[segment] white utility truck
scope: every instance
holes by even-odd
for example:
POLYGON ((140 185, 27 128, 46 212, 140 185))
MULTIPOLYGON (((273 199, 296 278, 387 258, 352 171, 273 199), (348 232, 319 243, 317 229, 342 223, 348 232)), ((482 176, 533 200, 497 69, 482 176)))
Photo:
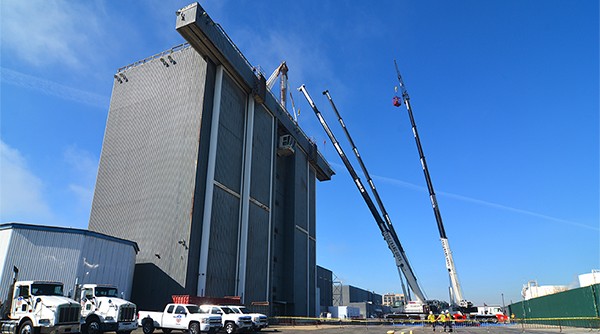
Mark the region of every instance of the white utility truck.
POLYGON ((81 304, 81 314, 84 320, 81 330, 83 334, 97 334, 111 331, 120 334, 129 334, 138 327, 136 316, 136 305, 126 300, 119 298, 118 289, 112 285, 85 284, 81 285, 77 285, 75 291, 75 299, 81 304))
POLYGON ((214 314, 207 314, 208 312, 201 310, 199 306, 190 304, 167 304, 163 312, 138 311, 138 322, 142 329, 144 334, 152 334, 155 329, 161 329, 163 333, 168 334, 173 330, 179 330, 193 334, 198 334, 202 332, 214 333, 222 328, 222 320, 220 315, 214 314))
POLYGON ((248 315, 241 314, 237 313, 233 310, 227 306, 211 305, 201 305, 200 308, 204 311, 211 314, 220 315, 222 318, 222 324, 227 334, 251 330, 252 326, 252 318, 248 315))
POLYGON ((232 309, 235 313, 249 315, 251 318, 253 323, 252 328, 253 331, 259 331, 264 328, 268 327, 268 318, 266 315, 252 312, 244 306, 240 306, 231 305, 227 306, 232 309))
POLYGON ((64 296, 63 291, 63 284, 59 282, 41 281, 17 281, 18 269, 14 267, 14 278, 7 297, 0 306, 0 325, 2 334, 56 334, 79 333, 80 329, 80 306, 76 301, 64 296))

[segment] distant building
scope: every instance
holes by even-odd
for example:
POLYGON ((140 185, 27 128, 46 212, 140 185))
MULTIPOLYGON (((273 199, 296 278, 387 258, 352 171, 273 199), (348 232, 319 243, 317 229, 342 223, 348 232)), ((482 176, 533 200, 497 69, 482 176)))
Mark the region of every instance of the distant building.
POLYGON ((162 309, 174 293, 216 297, 237 296, 248 306, 255 302, 268 303, 270 315, 314 316, 318 314, 317 288, 315 198, 316 181, 329 180, 334 173, 317 149, 290 115, 266 88, 264 75, 254 69, 218 25, 196 3, 178 11, 177 29, 190 44, 177 47, 120 69, 114 77, 112 94, 89 225, 90 230, 136 241, 141 249, 136 262, 132 299, 143 309, 162 309))
POLYGON ((343 285, 342 288, 341 305, 333 305, 336 306, 345 306, 355 302, 369 302, 375 305, 382 305, 382 296, 373 292, 366 290, 350 285, 343 285))
POLYGON ((8 295, 8 290, 13 278, 13 267, 17 267, 19 271, 18 280, 42 280, 63 282, 65 294, 74 289, 75 281, 81 284, 87 283, 108 284, 115 285, 127 300, 131 296, 135 259, 139 248, 135 242, 121 239, 99 233, 81 229, 35 225, 19 223, 5 223, 0 225, 0 302, 8 295))
POLYGON ((400 306, 404 304, 405 297, 404 294, 390 293, 388 293, 383 295, 383 299, 382 304, 386 306, 395 307, 396 307, 400 306))
POLYGON ((329 311, 329 307, 333 306, 333 275, 332 271, 317 265, 317 286, 319 306, 319 314, 329 311))
POLYGON ((382 296, 373 292, 349 285, 343 285, 341 288, 341 304, 334 300, 334 306, 352 306, 360 309, 360 316, 363 318, 379 317, 383 315, 384 311, 382 304, 382 296))

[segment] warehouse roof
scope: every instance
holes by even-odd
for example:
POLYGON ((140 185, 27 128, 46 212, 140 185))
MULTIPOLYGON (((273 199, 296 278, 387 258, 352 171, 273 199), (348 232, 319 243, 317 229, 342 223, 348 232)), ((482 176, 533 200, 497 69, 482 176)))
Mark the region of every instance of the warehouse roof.
POLYGON ((111 236, 104 234, 87 230, 88 229, 81 229, 66 227, 62 227, 41 225, 37 225, 13 222, 0 224, 0 230, 12 229, 44 231, 50 232, 83 235, 112 241, 124 244, 127 244, 132 246, 137 254, 140 250, 136 242, 111 236))

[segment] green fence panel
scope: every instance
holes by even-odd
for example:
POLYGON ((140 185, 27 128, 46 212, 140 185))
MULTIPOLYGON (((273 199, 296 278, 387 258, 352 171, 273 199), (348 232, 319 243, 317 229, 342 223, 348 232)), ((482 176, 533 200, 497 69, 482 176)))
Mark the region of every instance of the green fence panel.
POLYGON ((562 318, 585 317, 596 317, 600 316, 598 307, 600 304, 600 284, 596 284, 589 286, 570 290, 554 294, 523 301, 509 305, 509 311, 516 319, 547 318, 562 318))

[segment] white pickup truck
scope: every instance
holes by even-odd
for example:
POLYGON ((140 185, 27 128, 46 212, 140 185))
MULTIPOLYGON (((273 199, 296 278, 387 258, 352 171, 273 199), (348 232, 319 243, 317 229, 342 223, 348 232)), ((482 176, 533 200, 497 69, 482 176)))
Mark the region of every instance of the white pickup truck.
POLYGON ((250 311, 244 306, 229 305, 227 306, 236 312, 236 313, 241 314, 249 315, 251 317, 253 325, 252 328, 253 331, 259 331, 264 328, 268 327, 268 318, 266 315, 259 313, 255 313, 250 311))
POLYGON ((251 317, 248 315, 236 313, 235 311, 230 308, 226 306, 212 305, 201 305, 200 308, 204 311, 211 314, 216 315, 220 315, 222 318, 222 324, 227 334, 230 334, 238 332, 249 331, 251 330, 253 325, 251 317))
POLYGON ((189 331, 189 334, 199 334, 202 332, 214 333, 222 328, 222 320, 220 315, 216 314, 207 314, 207 312, 200 309, 197 305, 187 304, 167 304, 163 312, 138 311, 138 322, 142 329, 144 334, 152 334, 155 329, 161 329, 163 333, 168 334, 173 330, 189 331))

